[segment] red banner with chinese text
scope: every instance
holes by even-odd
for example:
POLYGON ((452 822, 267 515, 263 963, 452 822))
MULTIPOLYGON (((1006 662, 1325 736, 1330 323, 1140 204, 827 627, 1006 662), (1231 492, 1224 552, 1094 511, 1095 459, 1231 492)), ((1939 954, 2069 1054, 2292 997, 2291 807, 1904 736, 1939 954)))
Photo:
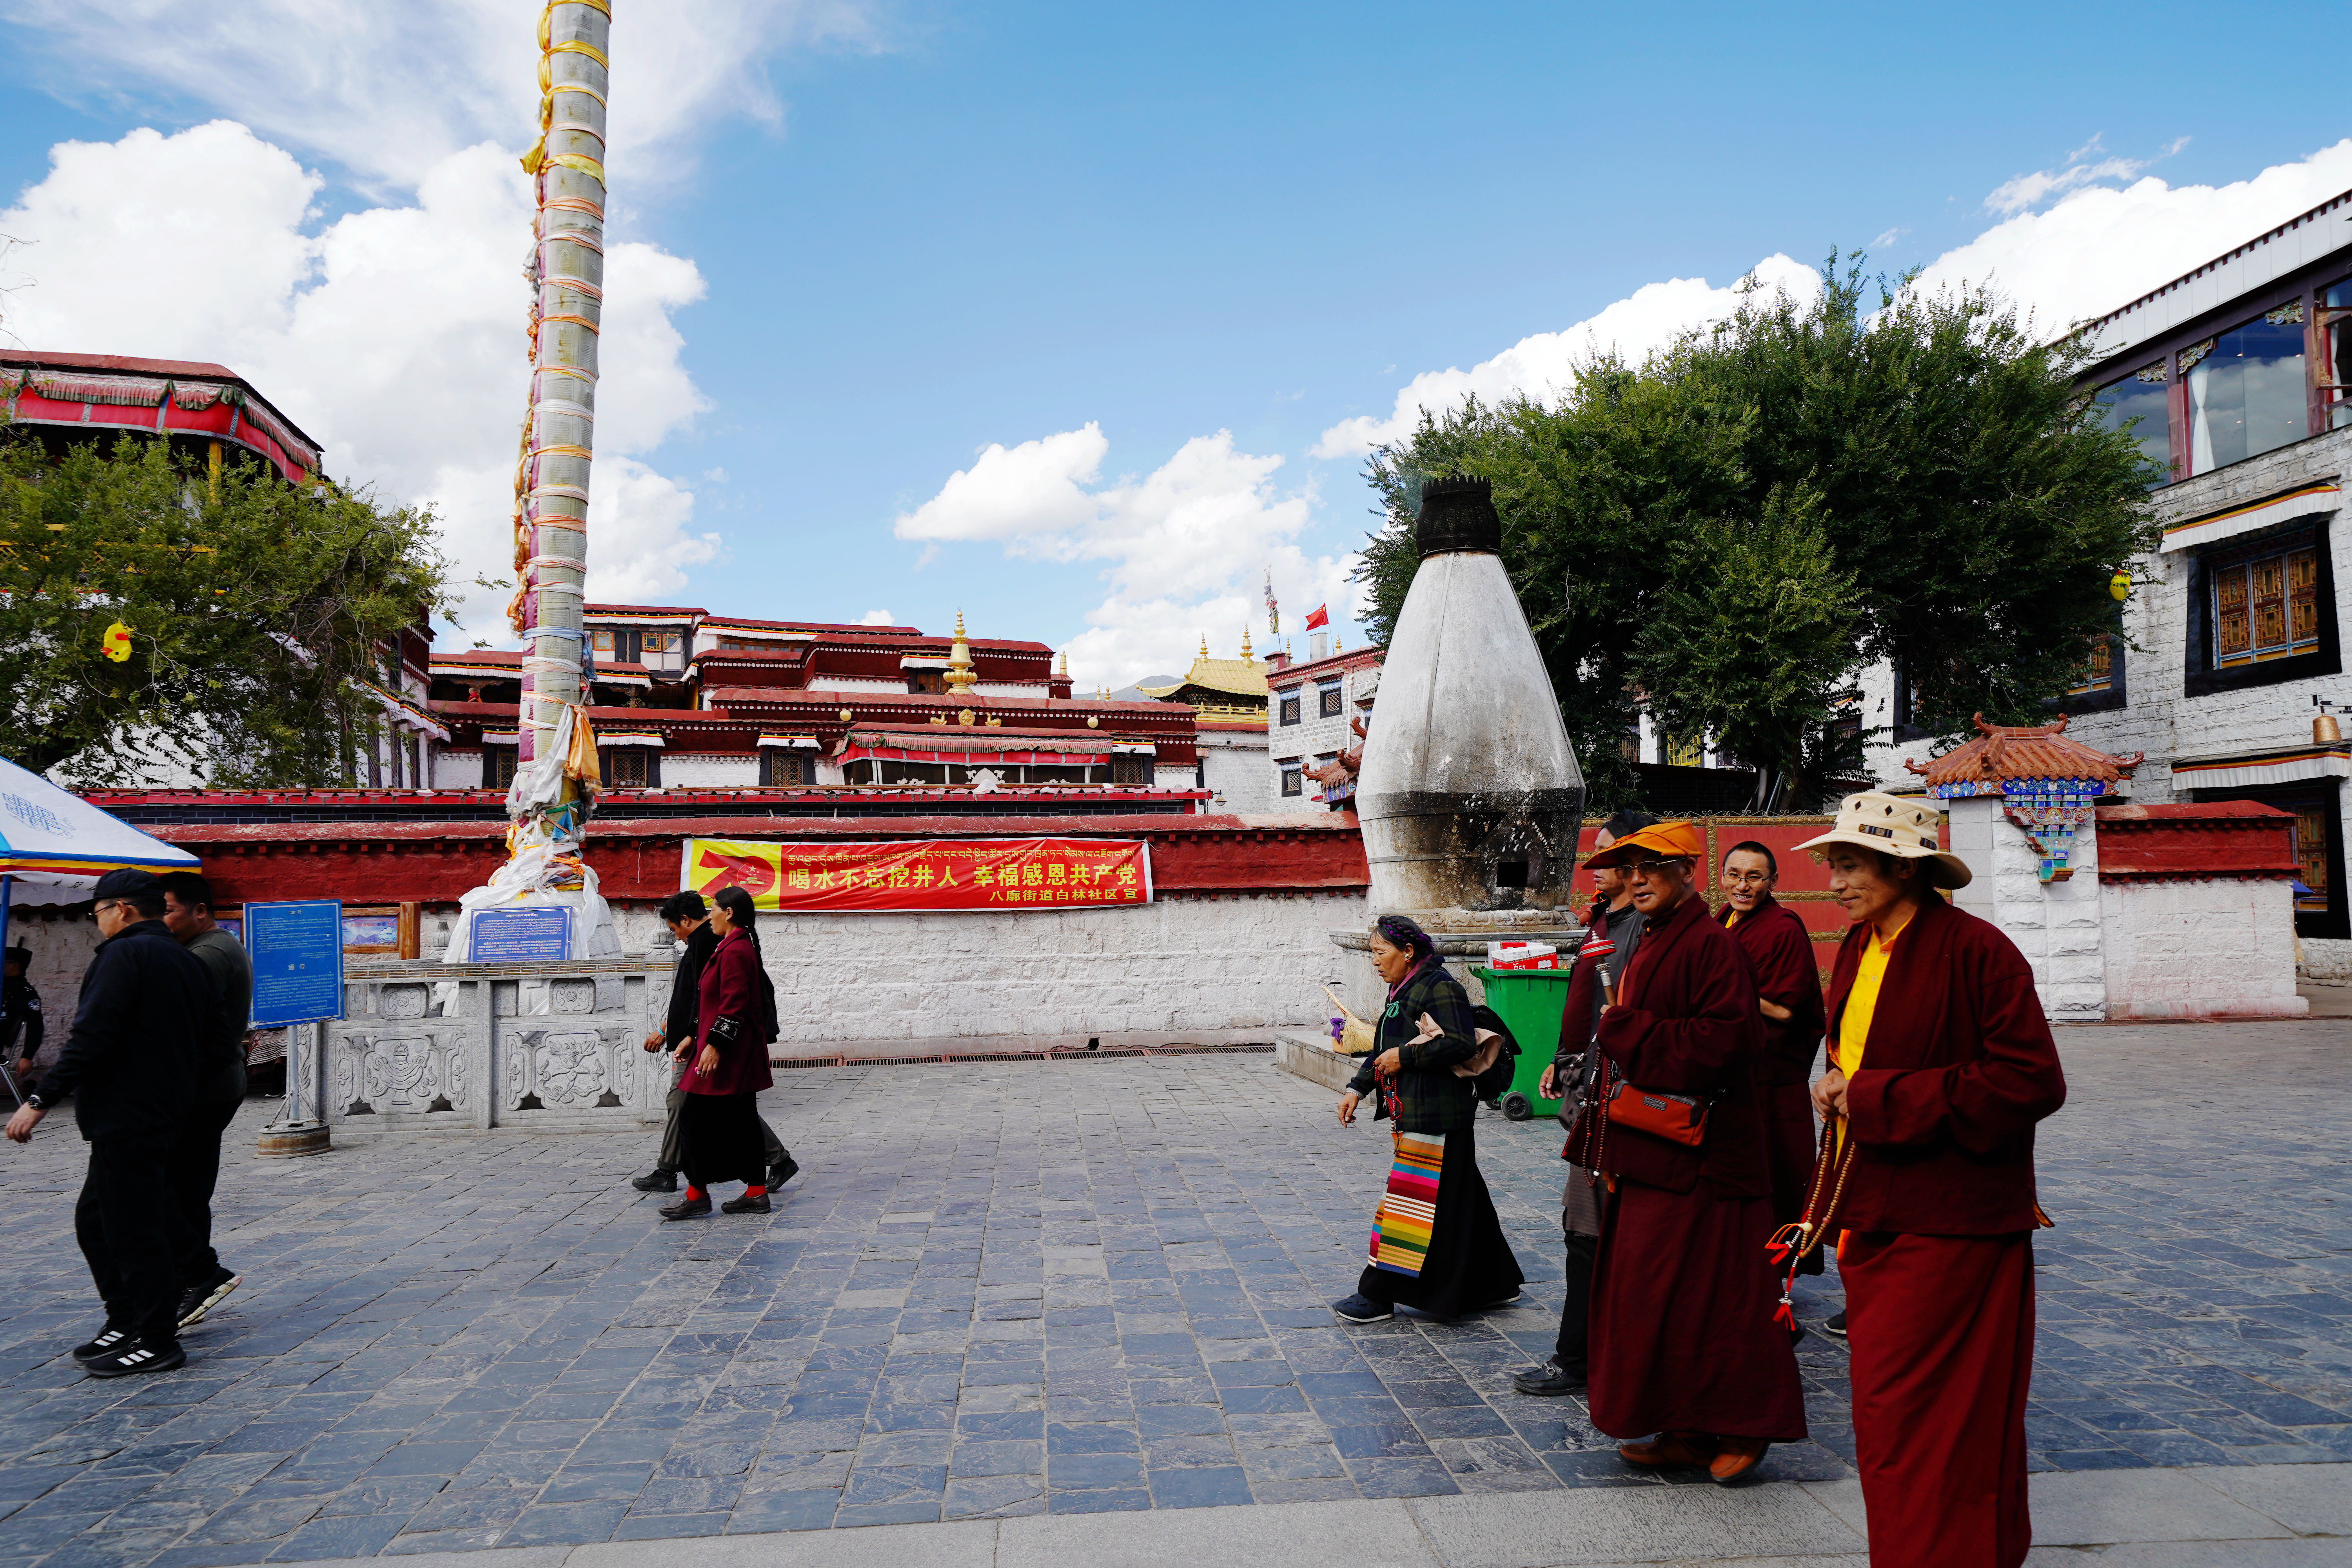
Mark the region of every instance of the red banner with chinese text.
POLYGON ((732 885, 751 893, 757 910, 787 912, 981 911, 1139 906, 1152 900, 1148 842, 1050 838, 940 839, 861 842, 789 842, 689 838, 685 841, 682 886, 706 895, 732 885))

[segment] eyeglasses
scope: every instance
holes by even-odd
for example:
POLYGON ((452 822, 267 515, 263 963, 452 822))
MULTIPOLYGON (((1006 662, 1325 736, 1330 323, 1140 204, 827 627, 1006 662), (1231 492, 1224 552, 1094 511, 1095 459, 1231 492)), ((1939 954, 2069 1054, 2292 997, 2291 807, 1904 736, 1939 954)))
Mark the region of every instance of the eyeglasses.
POLYGON ((1645 860, 1633 863, 1629 868, 1634 875, 1642 877, 1655 877, 1664 874, 1668 868, 1684 867, 1688 864, 1688 858, 1680 857, 1671 858, 1645 860))

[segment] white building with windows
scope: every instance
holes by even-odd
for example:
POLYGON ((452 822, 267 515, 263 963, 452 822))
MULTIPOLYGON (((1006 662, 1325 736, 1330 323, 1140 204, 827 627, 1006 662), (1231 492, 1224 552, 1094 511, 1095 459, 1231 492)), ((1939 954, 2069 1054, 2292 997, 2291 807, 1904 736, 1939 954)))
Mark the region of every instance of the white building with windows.
MULTIPOLYGON (((2147 752, 2130 784, 2138 805, 2257 800, 2295 814, 2300 879, 2294 920, 2305 973, 2352 979, 2344 848, 2352 756, 2331 717, 2352 703, 2339 631, 2351 608, 2335 563, 2352 544, 2343 498, 2352 465, 2352 197, 2349 191, 2092 322, 2084 329, 2096 354, 2083 381, 2111 426, 2129 429, 2168 476, 2151 494, 2164 530, 2157 551, 2133 562, 2117 635, 2095 654, 2081 684, 2059 701, 2071 738, 2112 753, 2147 752)), ((1881 668, 1864 682, 1864 724, 1897 726, 1872 753, 1873 771, 1888 783, 1917 787, 1902 761, 1927 753, 1925 736, 1904 729, 1909 705, 1896 672, 1881 668)))
POLYGON ((1370 721, 1385 650, 1376 647, 1333 652, 1324 636, 1310 636, 1307 661, 1269 669, 1268 755, 1274 789, 1270 808, 1278 811, 1318 811, 1342 808, 1349 795, 1328 799, 1326 787, 1306 775, 1308 769, 1327 765, 1360 745, 1351 721, 1370 721))

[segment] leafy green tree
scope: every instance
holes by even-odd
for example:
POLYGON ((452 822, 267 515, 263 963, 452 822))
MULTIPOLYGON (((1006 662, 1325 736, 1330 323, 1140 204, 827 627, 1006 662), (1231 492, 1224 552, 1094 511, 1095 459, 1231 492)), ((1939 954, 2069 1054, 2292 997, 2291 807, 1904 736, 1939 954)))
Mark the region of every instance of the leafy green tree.
POLYGON ((1862 735, 1834 722, 1864 667, 1884 658, 1901 661, 1916 695, 1912 721, 1941 736, 1958 735, 1976 710, 2006 721, 2032 721, 2079 671, 2092 639, 2116 629, 2108 575, 2156 539, 2145 491, 2155 476, 2129 437, 2104 428, 2072 381, 2084 351, 2074 338, 2041 342, 2005 300, 1981 289, 1923 296, 1903 280, 1874 288, 1832 252, 1822 293, 1808 303, 1752 292, 1728 321, 1687 334, 1638 369, 1604 358, 1549 405, 1522 397, 1428 414, 1410 438, 1376 452, 1366 468, 1386 514, 1365 553, 1376 634, 1385 638, 1417 563, 1411 531, 1416 476, 1460 470, 1490 479, 1504 527, 1504 559, 1548 662, 1597 805, 1638 799, 1627 743, 1641 702, 1675 733, 1708 730, 1742 760, 1792 781, 1795 801, 1860 767, 1862 735))
POLYGON ((216 787, 325 785, 351 779, 355 746, 375 732, 381 710, 359 682, 383 680, 386 642, 446 604, 429 512, 387 509, 334 486, 317 495, 250 461, 227 465, 214 482, 156 441, 125 436, 104 452, 95 443, 73 447, 54 462, 31 439, 0 439, 0 753, 36 772, 60 766, 76 783, 128 785, 191 768, 216 787), (117 622, 130 629, 128 658, 107 658, 106 633, 117 622))

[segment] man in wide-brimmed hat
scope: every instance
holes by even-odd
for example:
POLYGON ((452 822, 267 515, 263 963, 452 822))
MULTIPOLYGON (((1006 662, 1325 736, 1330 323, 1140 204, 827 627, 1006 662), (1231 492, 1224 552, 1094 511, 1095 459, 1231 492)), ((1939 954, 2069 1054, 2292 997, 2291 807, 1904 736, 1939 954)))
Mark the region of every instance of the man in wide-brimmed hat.
POLYGON ((1845 797, 1832 830, 1799 847, 1822 853, 1834 893, 1853 922, 1839 952, 1827 996, 1832 1066, 1813 1089, 1816 1109, 1842 1125, 1837 1157, 1845 1166, 1843 1205, 1826 1220, 1840 1231, 1839 1272, 1845 1289, 1857 1463, 1869 1515, 1873 1568, 2017 1568, 2030 1547, 2024 1415, 2032 1360, 2034 1304, 2031 1231, 2047 1222, 2035 1200, 2033 1125, 2063 1105, 2066 1086, 2029 963, 1995 926, 1948 905, 1937 889, 1967 885, 1969 867, 1939 846, 1939 814, 1932 803, 1866 792, 1845 797))
POLYGON ((1628 868, 1644 932, 1594 1034, 1602 1069, 1570 1134, 1570 1156, 1615 1189, 1597 1258, 1590 1330, 1590 1415, 1596 1428, 1625 1441, 1620 1456, 1641 1468, 1701 1468, 1726 1485, 1749 1477, 1771 1443, 1801 1440, 1808 1434, 1790 1337, 1775 1321, 1772 1286, 1759 1261, 1772 1228, 1762 1126, 1753 1083, 1762 1047, 1758 995, 1747 959, 1729 932, 1710 919, 1696 882, 1705 837, 1696 824, 1678 820, 1644 826, 1587 862, 1628 868))

